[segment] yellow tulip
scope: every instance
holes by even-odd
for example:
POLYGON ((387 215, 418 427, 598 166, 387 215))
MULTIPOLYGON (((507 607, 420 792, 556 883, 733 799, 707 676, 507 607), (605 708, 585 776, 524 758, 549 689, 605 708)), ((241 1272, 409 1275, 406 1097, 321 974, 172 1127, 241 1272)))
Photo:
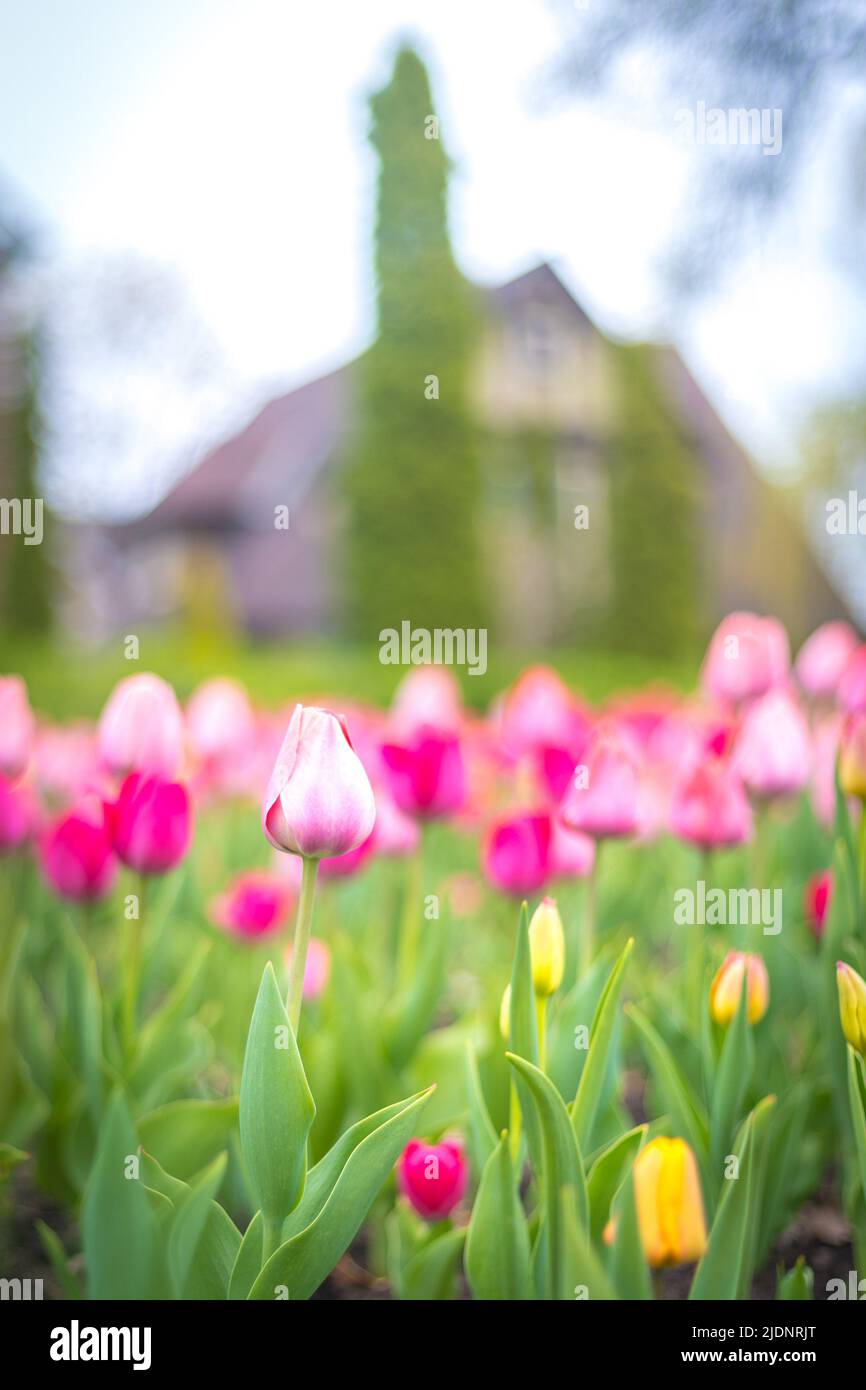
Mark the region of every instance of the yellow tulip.
POLYGON ((765 964, 760 956, 750 953, 730 951, 715 975, 710 988, 710 1008, 713 1019, 721 1025, 728 1025, 735 1015, 741 998, 744 972, 747 972, 747 1016, 750 1023, 757 1023, 766 1013, 769 1002, 769 982, 765 964))
POLYGON ((707 1247, 707 1231, 697 1165, 693 1151, 682 1138, 657 1137, 644 1147, 634 1162, 633 1175, 638 1224, 645 1256, 651 1267, 690 1263, 700 1259, 707 1247))
POLYGON ((848 717, 843 728, 840 741, 839 762, 839 779, 840 787, 844 795, 866 799, 866 715, 858 713, 848 717))
POLYGON ((510 982, 506 987, 502 997, 499 1016, 499 1025, 501 1034, 504 1040, 508 1043, 510 1036, 510 1019, 511 987, 510 982))
POLYGON ((857 1051, 866 1056, 866 981, 851 967, 840 960, 837 964, 837 981, 841 1022, 844 1034, 847 1040, 857 1051))
POLYGON ((546 896, 535 910, 529 926, 529 939, 534 989, 537 997, 545 998, 555 993, 562 981, 565 963, 565 939, 562 921, 554 900, 546 896))

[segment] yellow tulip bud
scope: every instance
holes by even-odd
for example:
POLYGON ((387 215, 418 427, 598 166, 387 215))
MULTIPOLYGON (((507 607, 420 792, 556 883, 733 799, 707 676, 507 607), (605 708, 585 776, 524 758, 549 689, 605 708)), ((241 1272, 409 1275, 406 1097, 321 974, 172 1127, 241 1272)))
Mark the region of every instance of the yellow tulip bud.
POLYGON ((848 1043, 866 1057, 866 981, 851 967, 840 960, 837 964, 837 981, 841 1022, 844 1034, 848 1043))
POLYGON ((707 1235, 703 1203, 695 1156, 689 1145, 681 1138, 657 1137, 641 1150, 633 1165, 633 1177, 638 1223, 645 1256, 651 1267, 690 1263, 700 1259, 707 1247, 707 1235))
POLYGON ((866 715, 859 713, 851 715, 846 721, 841 734, 839 756, 839 779, 840 787, 844 795, 866 799, 866 715))
POLYGON ((510 982, 506 987, 502 997, 499 1016, 499 1025, 502 1036, 507 1043, 510 1038, 510 1019, 511 987, 510 982))
POLYGON ((565 941, 562 921, 554 900, 546 897, 542 901, 534 913, 529 926, 529 939, 534 989, 538 997, 549 997, 558 989, 563 977, 565 961, 565 941))
POLYGON ((744 972, 747 972, 747 1016, 750 1024, 757 1023, 766 1013, 769 1002, 769 982, 765 964, 760 956, 750 953, 730 951, 715 975, 710 988, 710 1008, 713 1019, 721 1025, 727 1025, 734 1017, 738 1009, 742 992, 744 972))

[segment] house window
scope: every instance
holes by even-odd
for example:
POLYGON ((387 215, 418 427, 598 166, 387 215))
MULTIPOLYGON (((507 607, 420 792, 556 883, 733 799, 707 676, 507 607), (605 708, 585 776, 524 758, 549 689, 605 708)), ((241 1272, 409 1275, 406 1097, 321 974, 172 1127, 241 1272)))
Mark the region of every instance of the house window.
POLYGON ((527 363, 537 372, 543 373, 548 371, 559 353, 559 328, 556 312, 548 305, 538 302, 531 302, 526 307, 521 319, 520 341, 522 354, 527 363))

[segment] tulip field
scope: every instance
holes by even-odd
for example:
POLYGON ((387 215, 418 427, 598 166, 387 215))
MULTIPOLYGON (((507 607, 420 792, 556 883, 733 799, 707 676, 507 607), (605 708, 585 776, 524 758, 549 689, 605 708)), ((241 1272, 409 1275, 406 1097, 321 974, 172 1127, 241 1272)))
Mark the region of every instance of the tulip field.
POLYGON ((735 612, 716 629, 686 694, 650 685, 591 704, 550 666, 530 666, 482 711, 467 707, 449 667, 408 667, 388 708, 288 688, 279 706, 262 707, 235 678, 207 679, 182 704, 168 679, 137 671, 103 694, 99 720, 57 725, 33 707, 23 678, 0 678, 0 1275, 44 1281, 45 1298, 131 1300, 827 1300, 854 1297, 866 1258, 866 650, 847 624, 827 623, 795 653, 775 619, 735 612))

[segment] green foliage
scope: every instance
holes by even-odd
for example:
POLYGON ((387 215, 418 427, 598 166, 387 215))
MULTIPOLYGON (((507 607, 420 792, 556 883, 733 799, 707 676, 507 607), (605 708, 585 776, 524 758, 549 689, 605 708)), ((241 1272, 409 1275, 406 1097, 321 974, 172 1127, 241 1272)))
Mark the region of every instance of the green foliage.
POLYGON ((342 482, 349 503, 346 562, 350 626, 367 640, 407 618, 419 626, 474 626, 483 618, 477 521, 479 493, 478 440, 470 406, 468 378, 479 314, 474 294, 454 263, 447 230, 447 187, 449 163, 443 143, 428 122, 435 110, 424 65, 413 51, 400 50, 390 82, 371 99, 371 140, 379 160, 374 256, 378 298, 378 338, 357 365, 359 428, 350 448, 342 482))
POLYGON ((612 529, 611 572, 615 581, 611 633, 628 650, 663 653, 689 650, 706 624, 699 549, 700 463, 679 429, 670 407, 665 404, 658 375, 658 353, 638 345, 611 349, 616 381, 614 437, 609 452, 612 529))
MULTIPOLYGON (((42 496, 37 476, 40 432, 40 423, 37 391, 39 362, 35 340, 25 338, 12 345, 11 359, 19 358, 14 368, 16 377, 20 375, 20 391, 0 414, 0 432, 3 438, 4 456, 3 496, 8 499, 30 499, 31 503, 42 496)), ((0 581, 3 621, 8 631, 31 636, 48 630, 51 625, 51 591, 52 577, 47 558, 48 542, 44 537, 41 544, 25 544, 23 535, 4 539, 2 575, 0 581)), ((43 533, 48 534, 49 520, 43 509, 43 533)))

